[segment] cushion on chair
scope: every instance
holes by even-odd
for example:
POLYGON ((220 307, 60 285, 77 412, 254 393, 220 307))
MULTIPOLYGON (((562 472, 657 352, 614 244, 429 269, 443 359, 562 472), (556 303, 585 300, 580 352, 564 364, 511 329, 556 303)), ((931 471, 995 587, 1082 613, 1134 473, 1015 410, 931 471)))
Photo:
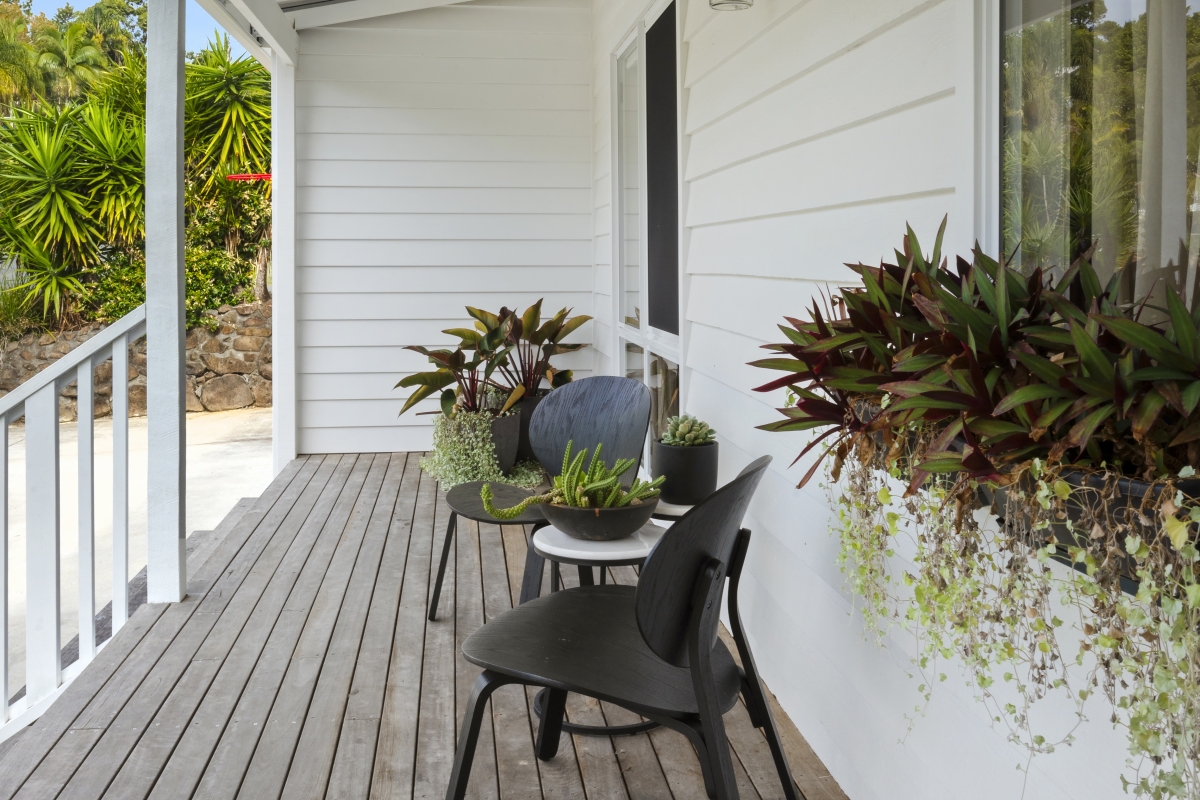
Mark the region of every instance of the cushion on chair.
MULTIPOLYGON (((678 718, 698 713, 690 670, 669 665, 648 648, 638 629, 634 611, 635 588, 609 585, 568 589, 529 602, 508 611, 471 635, 461 646, 465 657, 476 665, 532 683, 560 688, 616 703, 629 709, 678 718)), ((713 648, 713 667, 719 702, 724 712, 733 706, 741 689, 738 667, 720 639, 713 648)))
MULTIPOLYGON (((457 514, 471 520, 496 524, 530 524, 546 521, 540 505, 531 506, 520 515, 512 520, 500 520, 487 513, 483 507, 480 491, 485 482, 477 481, 458 485, 449 490, 446 497, 447 503, 457 514)), ((526 498, 533 495, 534 491, 506 484, 492 483, 494 497, 493 502, 496 507, 501 509, 515 506, 526 498)))

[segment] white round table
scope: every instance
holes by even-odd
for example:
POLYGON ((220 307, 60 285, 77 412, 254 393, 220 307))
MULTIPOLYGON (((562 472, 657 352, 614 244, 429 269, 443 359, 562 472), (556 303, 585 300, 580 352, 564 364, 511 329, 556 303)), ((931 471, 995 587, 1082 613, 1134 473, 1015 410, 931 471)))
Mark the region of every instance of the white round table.
POLYGON ((556 563, 565 563, 583 566, 614 566, 638 564, 643 562, 667 528, 650 521, 631 536, 609 541, 590 541, 572 537, 553 526, 542 527, 533 534, 532 543, 536 552, 544 558, 556 563))

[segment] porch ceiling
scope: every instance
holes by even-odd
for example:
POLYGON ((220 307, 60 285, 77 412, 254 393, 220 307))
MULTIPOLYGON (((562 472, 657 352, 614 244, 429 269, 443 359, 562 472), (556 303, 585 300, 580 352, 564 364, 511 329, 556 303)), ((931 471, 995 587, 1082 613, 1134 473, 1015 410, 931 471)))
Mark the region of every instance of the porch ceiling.
MULTIPOLYGON (((506 611, 520 592, 527 532, 519 526, 461 525, 436 622, 425 621, 433 558, 449 513, 443 492, 418 467, 419 454, 309 456, 293 462, 192 571, 184 603, 143 606, 37 723, 21 733, 0 761, 0 798, 37 797, 439 797, 445 792, 461 712, 478 672, 458 652, 462 640, 491 617, 506 611)), ((688 798, 705 797, 697 756, 681 735, 664 729, 614 740, 565 735, 557 757, 546 763, 534 758, 533 692, 509 685, 495 694, 471 778, 474 797, 688 798)), ((742 799, 778 798, 780 794, 768 747, 740 703, 726 716, 742 799)), ((774 708, 795 775, 809 800, 845 800, 841 791, 778 706, 774 708)), ((620 725, 637 719, 619 708, 571 695, 567 714, 575 722, 620 725)), ((617 583, 636 580, 632 567, 611 570, 617 583)))

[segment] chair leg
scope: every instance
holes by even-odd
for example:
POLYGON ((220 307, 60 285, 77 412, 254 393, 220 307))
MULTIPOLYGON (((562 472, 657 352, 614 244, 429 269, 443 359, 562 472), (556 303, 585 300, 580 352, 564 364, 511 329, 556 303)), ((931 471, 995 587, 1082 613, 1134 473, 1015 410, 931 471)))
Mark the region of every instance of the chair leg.
POLYGON ((743 696, 753 725, 761 729, 770 749, 781 783, 785 800, 806 800, 805 796, 795 783, 782 744, 760 681, 754 669, 752 658, 749 662, 750 669, 748 673, 743 673, 743 696))
MULTIPOLYGON (((531 542, 527 546, 527 552, 519 604, 523 604, 539 597, 544 570, 545 559, 536 553, 531 542)), ((534 525, 533 532, 547 525, 549 523, 539 523, 534 525)))
POLYGON ((691 724, 683 723, 669 726, 682 733, 692 745, 696 753, 700 766, 707 796, 713 800, 717 799, 717 790, 712 771, 712 767, 703 733, 698 723, 691 724))
POLYGON ((567 696, 567 691, 548 687, 545 707, 542 714, 537 736, 536 747, 536 754, 539 759, 545 761, 551 760, 557 753, 559 747, 567 696))
POLYGON ((705 703, 701 701, 701 724, 713 779, 716 785, 716 800, 738 800, 739 796, 734 773, 728 740, 720 711, 716 708, 704 709, 705 703))
POLYGON ((594 586, 594 578, 592 568, 588 566, 579 565, 577 568, 580 586, 594 586))
POLYGON ((559 591, 561 585, 560 566, 557 561, 551 561, 551 568, 550 589, 552 593, 559 591))
POLYGON ((477 678, 467 703, 446 795, 446 800, 464 800, 475 751, 487 702, 493 692, 499 687, 512 682, 509 678, 490 671, 485 671, 477 678))
POLYGON ((435 620, 442 587, 457 525, 457 512, 451 511, 447 527, 443 549, 436 580, 429 606, 428 620, 435 620))

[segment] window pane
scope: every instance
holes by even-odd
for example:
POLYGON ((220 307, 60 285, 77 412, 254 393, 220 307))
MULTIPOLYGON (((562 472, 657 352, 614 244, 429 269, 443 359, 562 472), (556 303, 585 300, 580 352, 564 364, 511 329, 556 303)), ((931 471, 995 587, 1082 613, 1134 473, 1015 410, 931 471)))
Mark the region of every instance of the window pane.
POLYGON ((624 341, 624 359, 623 368, 625 377, 643 381, 645 373, 644 358, 644 352, 641 346, 624 341))
POLYGON ((640 179, 641 171, 641 158, 639 144, 640 118, 640 88, 638 51, 635 45, 618 60, 618 174, 619 272, 620 313, 626 325, 641 328, 640 224, 641 214, 640 179))
POLYGON ((1005 0, 1003 27, 1002 244, 1025 274, 1038 267, 1059 272, 1088 251, 1103 283, 1120 270, 1120 301, 1146 298, 1163 302, 1168 284, 1194 303, 1200 240, 1192 219, 1200 201, 1196 177, 1200 136, 1200 2, 1184 0, 1122 0, 1085 2, 1065 0, 1005 0))
POLYGON ((656 354, 651 353, 649 361, 650 377, 648 382, 651 392, 651 434, 653 438, 659 438, 666 431, 668 418, 679 415, 679 370, 678 365, 656 354))
POLYGON ((679 192, 678 159, 676 28, 675 3, 673 3, 646 32, 646 100, 647 196, 648 320, 651 327, 674 334, 679 332, 678 274, 679 270, 678 203, 679 192))

